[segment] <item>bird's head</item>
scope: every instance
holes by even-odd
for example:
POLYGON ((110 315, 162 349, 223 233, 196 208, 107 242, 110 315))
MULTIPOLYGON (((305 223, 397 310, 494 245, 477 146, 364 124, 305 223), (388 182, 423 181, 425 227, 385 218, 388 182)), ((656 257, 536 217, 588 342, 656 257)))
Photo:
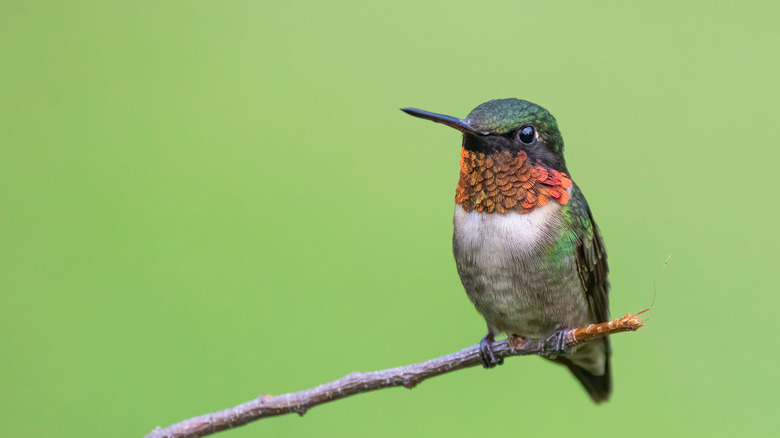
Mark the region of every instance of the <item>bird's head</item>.
POLYGON ((510 152, 513 156, 522 150, 526 153, 529 162, 551 169, 566 172, 565 160, 563 154, 564 144, 556 120, 545 108, 524 100, 509 98, 488 101, 474 108, 466 118, 462 119, 412 108, 404 108, 403 111, 413 116, 444 124, 463 132, 463 147, 467 150, 488 156, 504 151, 510 152))

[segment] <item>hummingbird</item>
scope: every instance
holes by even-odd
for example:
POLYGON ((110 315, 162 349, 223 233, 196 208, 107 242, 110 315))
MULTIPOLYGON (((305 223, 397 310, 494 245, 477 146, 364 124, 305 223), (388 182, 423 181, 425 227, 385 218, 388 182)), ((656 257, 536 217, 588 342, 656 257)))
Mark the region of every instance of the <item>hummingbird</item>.
POLYGON ((486 369, 503 363, 493 355, 492 346, 497 335, 553 339, 561 348, 545 357, 567 367, 582 384, 595 403, 606 401, 611 393, 610 345, 607 337, 587 343, 572 351, 563 351, 563 340, 567 330, 608 321, 608 270, 605 247, 586 199, 579 188, 572 180, 564 159, 564 143, 556 120, 545 108, 524 100, 511 98, 493 100, 480 104, 463 119, 413 108, 402 108, 408 114, 455 128, 463 134, 459 179, 456 186, 453 241, 453 252, 461 282, 470 300, 487 323, 487 335, 480 341, 480 357, 486 369))

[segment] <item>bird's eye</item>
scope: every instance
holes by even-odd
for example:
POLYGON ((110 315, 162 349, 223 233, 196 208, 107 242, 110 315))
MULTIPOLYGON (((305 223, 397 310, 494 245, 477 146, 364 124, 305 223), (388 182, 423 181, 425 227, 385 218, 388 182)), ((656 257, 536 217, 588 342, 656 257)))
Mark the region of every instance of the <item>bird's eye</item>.
POLYGON ((535 132, 534 128, 530 126, 522 127, 518 132, 518 137, 520 141, 526 144, 530 144, 534 141, 535 137, 535 132))

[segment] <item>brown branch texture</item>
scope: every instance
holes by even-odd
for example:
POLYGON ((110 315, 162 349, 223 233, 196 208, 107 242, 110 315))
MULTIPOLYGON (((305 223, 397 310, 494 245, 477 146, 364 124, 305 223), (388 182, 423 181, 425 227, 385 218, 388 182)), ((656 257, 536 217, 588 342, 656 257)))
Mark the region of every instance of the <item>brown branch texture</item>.
MULTIPOLYGON (((164 428, 156 427, 146 438, 191 438, 207 436, 216 432, 240 426, 259 419, 292 413, 303 415, 314 406, 360 393, 397 386, 403 386, 410 389, 426 379, 453 371, 481 364, 478 345, 473 345, 456 352, 420 363, 371 372, 354 372, 340 379, 306 390, 274 396, 263 395, 255 399, 221 411, 192 418, 164 428)), ((514 337, 493 344, 493 351, 497 359, 514 356, 533 355, 551 356, 563 354, 581 344, 599 338, 617 333, 636 330, 642 327, 642 322, 637 317, 645 311, 606 322, 566 331, 562 352, 558 339, 525 339, 514 337)))

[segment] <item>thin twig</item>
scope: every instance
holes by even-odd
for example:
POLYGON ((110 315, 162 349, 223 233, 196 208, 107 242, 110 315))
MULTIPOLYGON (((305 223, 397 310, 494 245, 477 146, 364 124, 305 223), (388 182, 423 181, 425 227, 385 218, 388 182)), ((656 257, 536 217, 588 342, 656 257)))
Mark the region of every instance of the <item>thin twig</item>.
MULTIPOLYGON (((402 386, 410 389, 426 379, 453 371, 481 364, 478 345, 473 345, 457 352, 421 363, 365 373, 355 372, 335 381, 302 391, 275 396, 263 395, 258 398, 225 410, 188 419, 164 428, 157 427, 145 438, 191 438, 207 436, 216 432, 243 425, 256 420, 295 412, 302 416, 312 407, 323 403, 374 390, 391 387, 402 386)), ((570 330, 565 335, 564 352, 583 343, 612 334, 628 331, 634 331, 644 326, 637 316, 648 310, 630 315, 607 322, 570 330)), ((496 359, 524 355, 546 355, 558 348, 557 339, 525 339, 513 337, 493 344, 492 348, 496 359)))

